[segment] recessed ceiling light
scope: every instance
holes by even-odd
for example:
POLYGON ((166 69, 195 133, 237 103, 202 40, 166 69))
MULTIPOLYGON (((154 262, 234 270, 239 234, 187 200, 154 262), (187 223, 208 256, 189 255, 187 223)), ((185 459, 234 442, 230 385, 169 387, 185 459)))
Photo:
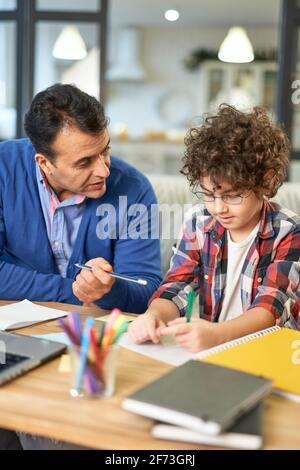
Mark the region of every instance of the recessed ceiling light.
POLYGON ((164 16, 166 20, 171 21, 176 21, 179 17, 179 12, 176 10, 171 9, 166 11, 165 10, 164 16))

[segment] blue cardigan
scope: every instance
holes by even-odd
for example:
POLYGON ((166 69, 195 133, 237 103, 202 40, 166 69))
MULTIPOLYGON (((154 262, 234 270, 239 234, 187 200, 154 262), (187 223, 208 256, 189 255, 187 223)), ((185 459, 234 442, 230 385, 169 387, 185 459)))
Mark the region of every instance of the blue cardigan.
MULTIPOLYGON (((159 239, 143 238, 132 239, 124 237, 124 213, 118 196, 127 196, 127 204, 143 204, 149 208, 156 200, 153 190, 148 180, 138 171, 126 163, 112 156, 110 175, 107 180, 107 191, 100 199, 87 199, 85 208, 72 254, 69 261, 66 278, 62 278, 59 274, 48 238, 37 185, 34 156, 35 151, 29 139, 19 139, 0 143, 0 299, 14 300, 27 298, 33 301, 56 301, 76 304, 80 303, 72 291, 72 284, 78 272, 73 263, 86 261, 98 257, 103 257, 111 263, 115 272, 139 277, 148 280, 148 285, 144 286, 116 279, 111 291, 96 302, 98 306, 107 309, 117 307, 125 311, 140 313, 146 310, 148 299, 157 288, 161 280, 159 239), (112 204, 116 211, 116 237, 101 239, 96 235, 106 228, 100 225, 105 221, 105 204, 112 204)), ((127 223, 138 221, 138 215, 127 216, 127 223)), ((150 233, 150 209, 146 214, 150 233)), ((144 218, 142 222, 148 229, 144 218)))

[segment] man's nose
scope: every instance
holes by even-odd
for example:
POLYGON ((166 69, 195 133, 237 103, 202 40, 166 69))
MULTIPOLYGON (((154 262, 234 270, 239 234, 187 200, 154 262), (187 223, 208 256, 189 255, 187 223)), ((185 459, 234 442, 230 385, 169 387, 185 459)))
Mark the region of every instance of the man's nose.
POLYGON ((99 176, 97 177, 107 178, 110 174, 109 166, 108 165, 105 161, 103 156, 101 155, 99 155, 99 157, 96 161, 96 163, 94 169, 94 175, 99 176))

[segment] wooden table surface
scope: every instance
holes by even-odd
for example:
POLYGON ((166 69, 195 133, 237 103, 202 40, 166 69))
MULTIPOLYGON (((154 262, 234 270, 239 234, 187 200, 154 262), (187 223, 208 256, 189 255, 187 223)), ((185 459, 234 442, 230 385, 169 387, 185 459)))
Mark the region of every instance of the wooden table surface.
MULTIPOLYGON (((123 398, 173 368, 171 366, 120 347, 118 358, 116 392, 112 398, 100 399, 72 398, 69 394, 69 373, 60 373, 58 369, 60 359, 55 359, 0 388, 0 427, 46 436, 92 448, 113 450, 122 449, 205 449, 210 447, 179 442, 155 439, 150 436, 153 420, 124 411, 120 406, 123 398)), ((263 425, 264 449, 300 449, 300 404, 294 403, 280 396, 272 395, 266 399, 263 425)), ((40 334, 60 331, 56 320, 17 331, 23 334, 40 334)), ((96 316, 106 313, 97 308, 86 308, 64 304, 39 302, 39 304, 68 311, 75 310, 96 316)), ((1 301, 0 306, 8 302, 1 301)))

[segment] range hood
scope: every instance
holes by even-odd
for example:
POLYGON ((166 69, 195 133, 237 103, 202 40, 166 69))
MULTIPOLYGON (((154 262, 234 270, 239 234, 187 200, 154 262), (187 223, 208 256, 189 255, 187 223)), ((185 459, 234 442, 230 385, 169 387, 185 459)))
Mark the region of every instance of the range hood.
POLYGON ((117 46, 116 61, 107 72, 106 76, 107 80, 114 81, 142 81, 145 77, 145 72, 139 61, 139 36, 137 28, 133 27, 121 28, 118 35, 117 46))

